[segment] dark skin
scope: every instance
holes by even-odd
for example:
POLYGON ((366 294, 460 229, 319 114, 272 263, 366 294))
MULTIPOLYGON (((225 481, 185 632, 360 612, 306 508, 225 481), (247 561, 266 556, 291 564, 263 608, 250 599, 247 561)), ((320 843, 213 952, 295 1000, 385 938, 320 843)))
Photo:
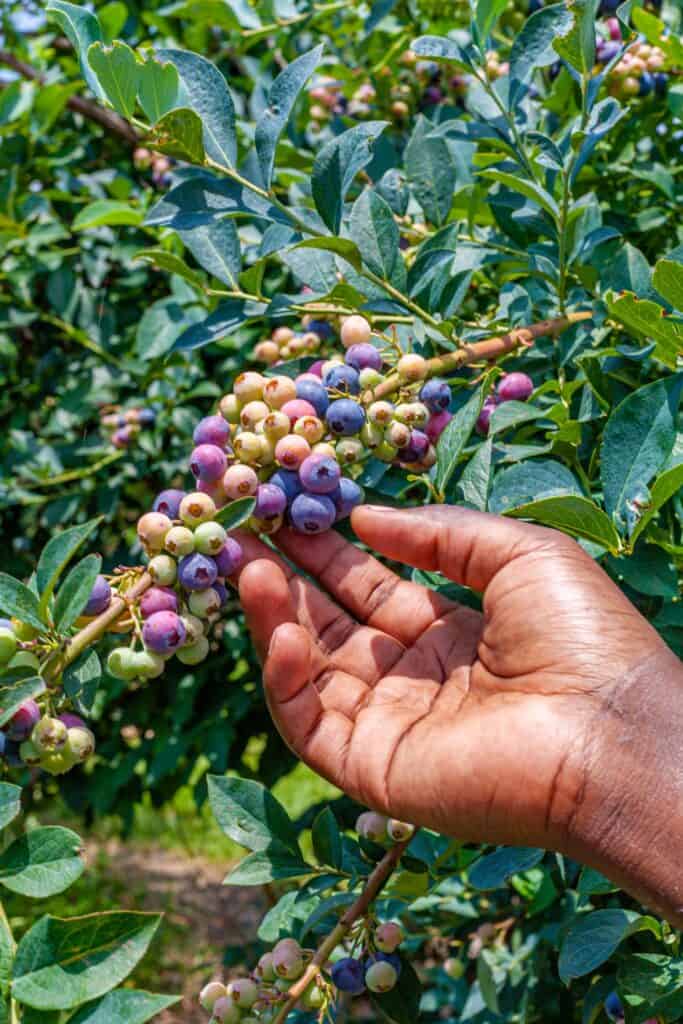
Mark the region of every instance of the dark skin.
POLYGON ((507 519, 450 507, 398 510, 362 506, 351 520, 360 541, 385 556, 425 570, 436 571, 483 594, 484 614, 449 601, 428 588, 405 581, 369 554, 332 532, 313 538, 282 529, 275 540, 286 558, 318 581, 310 583, 255 538, 245 538, 248 559, 239 579, 240 595, 264 669, 264 682, 271 713, 286 742, 313 769, 369 808, 470 841, 539 846, 559 850, 593 865, 676 924, 683 920, 683 891, 679 891, 677 820, 683 787, 677 780, 683 754, 683 672, 679 661, 605 573, 575 542, 556 532, 507 519), (648 850, 657 843, 657 867, 648 850))

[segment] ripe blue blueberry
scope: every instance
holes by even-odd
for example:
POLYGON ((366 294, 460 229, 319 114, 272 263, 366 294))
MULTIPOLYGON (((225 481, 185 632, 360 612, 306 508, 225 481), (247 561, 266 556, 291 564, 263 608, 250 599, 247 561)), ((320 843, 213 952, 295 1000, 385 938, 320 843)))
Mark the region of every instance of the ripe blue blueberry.
POLYGON ((335 521, 336 515, 336 509, 332 500, 326 495, 304 493, 295 498, 291 506, 290 513, 293 526, 300 532, 311 535, 321 533, 329 529, 335 521))
POLYGON ((180 504, 185 495, 184 491, 177 489, 168 489, 159 493, 156 498, 153 505, 153 511, 166 515, 169 519, 173 520, 179 518, 179 512, 180 504))
POLYGON ((304 379, 296 381, 296 395, 297 399, 307 401, 315 410, 318 417, 323 418, 329 406, 329 398, 326 390, 320 381, 315 381, 308 379, 304 379))
POLYGON ((340 364, 332 367, 326 372, 323 378, 323 383, 326 388, 332 389, 354 395, 359 394, 360 388, 359 373, 351 366, 340 364))
POLYGON ((217 567, 218 575, 224 577, 232 575, 241 565, 243 558, 243 550, 239 542, 232 537, 228 536, 223 546, 217 554, 213 556, 214 561, 217 567))
POLYGON ((336 490, 341 476, 341 469, 336 459, 321 453, 317 454, 313 453, 305 459, 299 470, 300 479, 305 491, 316 494, 328 494, 336 490))
POLYGON ((647 96, 653 91, 655 84, 655 79, 651 72, 642 70, 640 78, 640 85, 639 96, 647 96))
POLYGON ((360 373, 364 369, 380 370, 382 366, 382 358, 380 352, 370 343, 353 344, 346 352, 345 357, 346 364, 350 366, 360 373))
POLYGON ((225 420, 223 416, 217 414, 203 418, 197 425, 193 434, 193 441, 196 446, 207 444, 212 444, 223 448, 228 444, 231 435, 230 424, 225 420))
POLYGON ((451 389, 446 380, 438 378, 433 378, 425 382, 420 391, 420 399, 432 413, 437 414, 449 409, 451 402, 451 389))
POLYGON ((365 971, 363 963, 359 960, 351 957, 345 957, 336 962, 331 969, 332 982, 339 991, 348 992, 354 995, 361 994, 365 988, 365 971))
POLYGON ((334 332, 332 325, 323 320, 312 320, 308 322, 307 329, 316 334, 323 340, 329 339, 333 336, 334 332))
POLYGON ((331 496, 336 508, 336 516, 337 520, 347 517, 356 506, 361 503, 363 496, 363 490, 355 481, 347 477, 341 477, 338 488, 331 496))
POLYGON ((419 462, 423 459, 427 452, 430 444, 429 437, 424 432, 415 429, 411 431, 408 445, 402 448, 400 452, 400 458, 402 462, 409 463, 419 462))
POLYGON ((279 487, 285 495, 288 503, 291 504, 295 497, 302 492, 302 485, 297 471, 282 469, 278 469, 273 473, 268 482, 272 485, 279 487))
POLYGON ((191 591, 199 591, 207 589, 212 586, 216 579, 218 574, 216 562, 212 557, 194 553, 180 560, 178 567, 178 580, 185 589, 191 591))
POLYGON ((350 399, 339 399, 332 402, 326 415, 327 424, 332 433, 339 436, 349 436, 359 433, 365 421, 365 412, 359 404, 350 399))
POLYGON ((287 503, 287 498, 283 491, 278 487, 271 483, 260 484, 256 493, 256 502, 253 515, 260 519, 269 520, 281 515, 285 510, 287 503))
POLYGON ((153 427, 156 420, 156 413, 154 409, 148 408, 144 408, 139 411, 138 418, 139 424, 143 427, 153 427))
POLYGON ((186 635, 184 624, 178 615, 171 611, 161 611, 152 615, 145 621, 142 634, 145 647, 155 653, 164 655, 172 653, 184 643, 186 635))
POLYGON ((623 1005, 615 990, 606 997, 604 1005, 605 1011, 610 1020, 618 1020, 623 1019, 624 1013, 623 1005))
POLYGON ((212 589, 215 591, 219 598, 221 607, 223 607, 227 604, 229 597, 229 592, 224 584, 217 580, 213 585, 212 589))

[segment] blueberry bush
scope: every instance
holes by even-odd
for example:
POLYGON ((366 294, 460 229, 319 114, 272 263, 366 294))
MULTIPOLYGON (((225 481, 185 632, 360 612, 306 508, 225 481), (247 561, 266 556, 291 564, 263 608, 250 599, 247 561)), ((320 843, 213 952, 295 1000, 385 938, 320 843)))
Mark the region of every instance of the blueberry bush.
MULTIPOLYGON (((680 223, 683 111, 681 12, 677 3, 382 0, 369 4, 181 0, 161 7, 110 2, 93 9, 51 0, 44 12, 6 11, 0 61, 12 71, 0 94, 0 300, 4 433, 0 515, 10 542, 0 578, 0 721, 8 826, 23 799, 58 792, 81 813, 130 815, 144 795, 159 805, 190 779, 228 836, 249 852, 225 879, 228 885, 272 886, 277 895, 252 947, 226 953, 226 963, 245 959, 238 978, 208 981, 198 1000, 213 1024, 345 1019, 349 1013, 394 1022, 678 1021, 682 1016, 680 937, 596 872, 539 849, 478 847, 385 818, 341 798, 292 820, 268 790, 293 764, 263 709, 256 663, 229 583, 245 559, 237 528, 271 537, 285 521, 304 534, 348 529, 347 516, 365 496, 377 504, 455 503, 552 526, 573 536, 603 566, 679 655, 683 655, 680 577, 683 518, 683 240, 680 223), (243 754, 255 737, 261 750, 246 778, 243 754), (139 724, 128 743, 120 734, 122 716, 139 724)), ((16 945, 4 927, 3 992, 5 1020, 41 1024, 147 1020, 173 1000, 117 988, 144 952, 158 922, 144 915, 114 913, 91 919, 42 919, 16 945)), ((52 826, 15 838, 0 856, 0 884, 44 898, 68 885, 82 869, 75 833, 52 826)), ((417 570, 413 578, 477 608, 481 596, 417 570)))

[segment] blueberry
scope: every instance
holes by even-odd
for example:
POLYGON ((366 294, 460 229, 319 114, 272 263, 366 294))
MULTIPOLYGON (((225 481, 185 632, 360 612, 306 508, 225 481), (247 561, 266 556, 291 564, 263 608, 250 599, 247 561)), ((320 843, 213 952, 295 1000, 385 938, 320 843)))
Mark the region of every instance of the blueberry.
POLYGON ((309 494, 304 492, 295 498, 292 504, 290 512, 293 525, 299 532, 311 535, 324 532, 330 528, 336 519, 336 509, 332 500, 327 495, 309 494))
POLYGON ((668 74, 661 72, 659 72, 654 75, 654 85, 656 94, 659 96, 665 95, 667 90, 668 82, 668 74))
POLYGON ((41 711, 35 700, 29 699, 22 704, 14 714, 7 725, 7 738, 12 741, 17 742, 21 742, 27 739, 31 734, 35 726, 41 717, 41 711))
POLYGON ((211 444, 221 447, 225 447, 228 443, 231 435, 230 428, 230 424, 225 420, 223 416, 216 414, 202 419, 197 425, 193 434, 194 445, 211 444))
POLYGON ((369 966, 375 963, 382 962, 390 964, 396 972, 397 976, 400 976, 402 965, 400 956, 396 953, 378 952, 366 958, 364 964, 366 971, 369 966))
POLYGON ((485 399, 475 425, 478 432, 484 435, 488 433, 491 416, 496 407, 495 399, 490 396, 485 399))
POLYGON ((308 324, 308 330, 313 332, 318 335, 321 339, 325 340, 331 338, 334 332, 332 326, 327 322, 323 320, 311 320, 308 324))
POLYGON ((623 1019, 624 1013, 623 1005, 615 990, 606 997, 604 1005, 605 1011, 608 1016, 611 1020, 618 1020, 623 1019))
POLYGON ((156 420, 156 411, 150 408, 144 408, 139 411, 138 420, 139 424, 143 427, 153 427, 156 420))
POLYGON ((232 575, 241 565, 243 558, 243 550, 238 541, 233 538, 228 536, 223 546, 217 554, 213 556, 217 569, 219 575, 224 577, 232 575))
POLYGON ((153 511, 164 514, 169 518, 173 520, 179 518, 180 503, 185 496, 185 492, 178 489, 168 489, 159 493, 156 498, 153 505, 153 511))
POLYGON ((221 607, 223 607, 227 604, 229 597, 229 593, 223 582, 215 581, 212 588, 215 591, 219 598, 221 607))
POLYGON ((109 584, 102 575, 98 575, 94 583, 86 605, 83 611, 83 615, 97 615, 109 607, 112 599, 112 589, 109 584))
POLYGON ((332 982, 339 991, 348 992, 354 995, 361 994, 365 988, 364 976, 365 972, 363 962, 351 957, 345 957, 336 962, 331 969, 332 982))
POLYGON ((339 520, 348 516, 355 507, 363 501, 363 490, 355 481, 347 477, 341 477, 338 488, 331 496, 336 508, 336 518, 339 520))
POLYGON ((361 406, 350 399, 339 399, 331 403, 326 416, 326 421, 332 433, 342 436, 348 436, 356 434, 360 431, 365 421, 365 414, 361 406))
POLYGON ((218 575, 216 563, 213 558, 197 553, 193 553, 180 560, 178 567, 178 579, 182 586, 188 591, 199 591, 207 589, 212 586, 218 575))
POLYGON ((370 343, 353 344, 346 352, 345 359, 346 363, 360 373, 364 369, 368 368, 377 371, 381 370, 382 364, 382 358, 380 352, 370 343))
POLYGON ((420 391, 420 399, 427 407, 431 413, 436 414, 446 411, 450 408, 451 400, 451 390, 449 384, 445 380, 438 378, 433 378, 425 382, 420 391))
POLYGON ((499 381, 496 394, 498 401, 503 402, 512 400, 521 401, 526 401, 530 396, 535 388, 532 380, 527 374, 520 372, 515 372, 508 374, 499 381))
POLYGON ((283 491, 278 487, 271 483, 260 484, 257 490, 256 497, 256 502, 253 514, 260 519, 272 519, 282 514, 285 510, 287 503, 287 498, 283 491))
POLYGON ((145 646, 153 652, 161 655, 172 653, 185 642, 185 628, 179 616, 171 611, 161 611, 153 614, 145 621, 142 634, 145 646))
POLYGON ((326 388, 332 389, 349 394, 357 395, 360 391, 359 372, 351 366, 340 364, 329 369, 323 378, 323 383, 326 388))
POLYGON ((655 79, 651 72, 647 71, 642 71, 640 78, 640 86, 639 95, 642 97, 649 95, 653 90, 655 86, 655 79))
POLYGON ((194 449, 191 455, 190 468, 195 478, 206 483, 215 482, 223 476, 227 468, 227 457, 222 448, 212 444, 201 444, 194 449))
POLYGON ((329 406, 329 398, 326 390, 321 382, 305 379, 296 382, 296 397, 309 403, 314 409, 318 417, 323 418, 329 406))
POLYGON ((606 64, 612 60, 621 51, 622 47, 621 43, 614 41, 606 41, 600 49, 598 55, 598 61, 603 64, 606 64))
POLYGON ((420 462, 426 454, 430 444, 430 440, 426 433, 416 429, 411 431, 408 445, 402 448, 400 452, 400 458, 402 462, 409 463, 420 462))
POLYGON ((271 485, 279 487, 285 494, 288 503, 291 503, 297 495, 301 493, 302 487, 298 472, 292 470, 278 469, 273 474, 268 481, 271 485))
POLYGON ((141 596, 139 605, 140 611, 143 618, 147 618, 156 613, 162 611, 178 612, 178 598, 174 590, 170 587, 158 586, 152 586, 141 596))
POLYGON ((328 494, 336 490, 340 480, 341 474, 339 463, 329 456, 321 454, 312 454, 304 460, 299 470, 299 477, 305 490, 315 494, 328 494))

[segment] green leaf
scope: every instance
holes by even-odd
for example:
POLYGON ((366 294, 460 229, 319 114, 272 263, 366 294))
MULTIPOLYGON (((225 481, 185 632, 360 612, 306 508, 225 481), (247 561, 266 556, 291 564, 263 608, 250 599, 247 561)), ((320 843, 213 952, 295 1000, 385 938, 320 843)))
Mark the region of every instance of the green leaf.
POLYGON ((74 231, 84 230, 102 226, 139 226, 143 220, 143 213, 123 201, 102 199, 91 202, 75 216, 71 226, 74 231))
POLYGON ((570 9, 574 19, 574 23, 570 32, 554 41, 554 47, 560 57, 564 60, 582 76, 587 77, 592 74, 595 65, 596 43, 596 32, 595 28, 600 0, 572 0, 570 9))
POLYGON ((289 119, 300 91, 320 62, 324 46, 322 44, 293 61, 277 76, 269 91, 266 106, 258 121, 255 131, 255 146, 265 187, 270 189, 278 140, 289 119))
POLYGON ((126 989, 122 989, 108 993, 103 997, 82 1007, 73 1017, 69 1018, 69 1024, 145 1024, 160 1013, 179 1002, 180 997, 163 995, 126 989))
POLYGON ((151 124, 155 124, 167 113, 178 105, 179 79, 178 71, 172 63, 159 61, 149 57, 139 69, 138 74, 138 98, 143 111, 151 124))
POLYGON ((480 40, 484 44, 496 22, 507 6, 507 0, 476 0, 474 7, 474 22, 478 31, 480 40))
POLYGON ((95 42, 89 47, 87 56, 89 64, 94 71, 107 98, 116 111, 129 120, 135 113, 140 67, 132 49, 121 41, 116 41, 110 46, 105 46, 100 42, 95 42))
POLYGON ((18 946, 13 969, 12 995, 21 1003, 43 1010, 65 1010, 97 998, 114 988, 133 970, 146 951, 160 923, 160 915, 134 912, 110 912, 66 919, 47 916, 40 919, 22 938, 18 946))
POLYGON ((99 517, 83 524, 72 527, 57 533, 50 539, 41 553, 36 572, 36 578, 38 589, 41 594, 41 607, 45 609, 58 580, 66 566, 84 542, 94 531, 101 521, 99 517))
POLYGON ((180 257, 163 249, 157 248, 143 249, 136 252, 133 258, 143 260, 152 264, 169 273, 178 275, 197 288, 201 288, 203 283, 201 275, 187 266, 180 257))
POLYGON ((17 679, 10 678, 9 682, 6 675, 0 678, 0 727, 7 723, 22 704, 29 699, 34 699, 44 693, 46 688, 42 677, 35 675, 25 675, 17 679))
POLYGON ((649 596, 677 600, 679 595, 679 576, 671 555, 661 548, 644 541, 637 545, 629 556, 618 558, 612 557, 607 559, 607 564, 615 577, 640 593, 649 596))
POLYGON ((610 958, 624 939, 635 932, 642 930, 651 930, 656 936, 662 927, 652 918, 621 909, 606 909, 592 912, 580 918, 571 926, 561 945, 558 966, 561 979, 566 984, 575 978, 581 977, 593 971, 610 958))
POLYGON ((484 891, 498 889, 504 886, 513 875, 525 872, 536 866, 543 858, 545 850, 532 848, 502 847, 493 852, 478 859, 468 870, 468 882, 475 889, 484 891))
POLYGON ((64 0, 50 0, 45 9, 47 14, 52 16, 67 37, 77 53, 84 78, 92 90, 99 99, 104 99, 104 92, 95 73, 90 66, 88 60, 88 51, 91 45, 96 42, 102 42, 102 33, 98 20, 86 7, 69 3, 64 0))
POLYGON ((198 115, 203 127, 203 146, 207 156, 227 168, 234 168, 237 155, 237 144, 234 105, 224 77, 212 63, 197 54, 179 50, 163 49, 157 51, 158 58, 175 66, 179 75, 179 101, 182 106, 190 108, 198 115))
POLYGON ((446 220, 452 204, 457 178, 456 168, 451 156, 447 143, 443 137, 428 134, 433 126, 427 119, 420 115, 405 150, 405 171, 415 197, 422 208, 429 222, 439 226, 446 220))
POLYGON ((639 336, 656 341, 655 356, 672 369, 676 368, 678 355, 683 349, 683 319, 671 317, 661 305, 650 300, 640 299, 630 293, 617 298, 607 295, 607 306, 611 315, 639 336))
POLYGON ((362 269, 362 262, 361 255, 356 245, 348 239, 333 237, 321 237, 317 238, 306 239, 296 244, 295 249, 308 248, 332 252, 338 255, 348 262, 359 273, 362 269))
POLYGON ((296 830, 283 807, 264 786, 257 782, 236 777, 221 777, 212 775, 208 777, 209 800, 212 810, 221 829, 234 841, 252 851, 264 851, 276 841, 299 858, 300 854, 296 830))
POLYGON ((0 916, 0 1024, 14 1024, 11 999, 9 991, 12 968, 15 952, 15 944, 9 924, 5 915, 0 916))
POLYGON ((402 957, 402 966, 398 982, 392 991, 382 994, 371 994, 371 1002, 374 1008, 378 1013, 381 1021, 385 1021, 389 1024, 414 1024, 419 1018, 419 1010, 421 995, 421 988, 419 979, 411 963, 402 957))
POLYGON ((84 609, 101 568, 102 560, 100 555, 90 554, 73 567, 58 592, 54 610, 54 619, 57 630, 61 632, 67 631, 84 609))
POLYGON ((631 541, 633 545, 660 509, 667 501, 683 487, 683 440, 679 450, 675 448, 671 458, 656 478, 649 491, 649 499, 643 508, 631 535, 631 541))
POLYGON ((231 870, 224 880, 225 885, 251 886, 268 884, 278 880, 299 878, 311 874, 312 869, 301 857, 294 854, 280 843, 275 843, 270 846, 250 854, 231 870))
POLYGON ((490 950, 482 949, 477 958, 477 980, 481 994, 483 1000, 487 1009, 494 1014, 499 1014, 500 1010, 498 999, 497 990, 492 963, 490 959, 491 955, 490 950))
POLYGON ((583 498, 583 493, 573 474, 560 462, 553 460, 532 459, 506 468, 496 474, 489 502, 489 511, 496 513, 504 513, 543 499, 563 495, 575 495, 583 498))
POLYGON ((335 234, 339 232, 346 196, 356 176, 372 159, 374 143, 389 122, 373 121, 355 126, 324 144, 316 156, 313 166, 311 180, 312 193, 316 208, 328 228, 335 234))
POLYGON ((601 277, 601 283, 604 288, 615 291, 632 291, 639 294, 647 293, 650 289, 650 281, 651 273, 649 264, 643 253, 635 246, 628 243, 622 245, 614 256, 608 263, 601 277))
POLYGON ((76 705, 80 713, 88 715, 92 708, 102 674, 99 656, 96 649, 90 648, 85 651, 70 665, 64 670, 62 682, 63 681, 64 692, 76 705))
POLYGON ((467 464, 456 486, 456 494, 460 500, 469 506, 480 511, 485 511, 487 507, 492 477, 492 461, 493 443, 491 438, 479 446, 473 456, 467 464))
POLYGON ((202 120, 194 110, 186 107, 171 110, 155 124, 153 131, 153 144, 154 148, 179 160, 200 165, 204 163, 205 158, 202 120))
MULTIPOLYGON (((501 184, 510 189, 523 195, 537 204, 555 220, 559 217, 559 209, 553 197, 541 186, 517 175, 498 170, 485 170, 478 173, 482 177, 501 184)), ((553 10, 552 7, 545 10, 553 10)))
POLYGON ((85 867, 82 855, 81 840, 75 832, 61 827, 50 826, 31 830, 12 843, 0 856, 0 884, 11 891, 33 898, 46 898, 65 890, 81 875, 85 867))
POLYGON ((620 546, 619 535, 613 523, 605 513, 587 497, 576 495, 559 495, 532 502, 510 510, 506 513, 516 518, 527 519, 559 530, 573 537, 589 540, 600 545, 612 552, 618 551, 620 546))
POLYGON ((20 581, 4 573, 0 573, 0 608, 6 615, 13 616, 41 632, 45 632, 46 624, 43 618, 38 599, 32 591, 20 581))
POLYGON ((437 61, 443 61, 455 64, 459 69, 467 72, 472 70, 472 64, 465 53, 454 39, 430 35, 418 37, 411 45, 411 50, 416 54, 421 57, 437 61))
POLYGON ((612 413, 605 428, 601 450, 601 475, 606 509, 621 531, 634 529, 639 515, 634 516, 633 511, 648 495, 648 484, 670 457, 676 438, 676 424, 683 380, 683 373, 645 385, 627 396, 612 413))
POLYGON ((631 1019, 642 1021, 655 1015, 658 1021, 678 1021, 683 1013, 683 959, 655 953, 635 953, 621 960, 618 967, 617 978, 619 990, 624 999, 625 1005, 638 1014, 631 1019))
POLYGON ((5 829, 9 823, 15 819, 21 811, 21 787, 8 783, 0 782, 0 830, 5 829))
POLYGON ((353 205, 349 221, 349 231, 352 241, 357 245, 365 265, 375 274, 401 288, 405 285, 406 273, 399 245, 399 231, 390 207, 376 192, 368 188, 361 195, 353 205))
POLYGON ((201 267, 234 290, 239 290, 238 277, 241 270, 241 258, 240 243, 235 222, 228 217, 188 230, 178 230, 183 243, 191 252, 201 267))
POLYGON ((176 341, 192 325, 202 322, 205 316, 205 311, 201 306, 183 307, 172 297, 166 297, 153 303, 146 308, 138 324, 135 351, 142 360, 153 360, 165 355, 169 352, 176 341))
POLYGON ((522 424, 545 417, 546 413, 541 409, 529 403, 512 400, 500 404, 493 411, 490 421, 489 435, 491 436, 522 424))
POLYGON ((618 891, 618 887, 612 882, 595 869, 584 867, 581 872, 577 886, 577 892, 583 896, 588 896, 597 894, 602 895, 616 891, 618 891))
POLYGON ((523 87, 530 83, 536 70, 553 64, 558 57, 554 44, 559 38, 567 35, 573 28, 574 18, 563 2, 540 9, 527 18, 522 29, 514 40, 510 54, 510 77, 509 100, 510 109, 514 108, 519 94, 523 91, 523 87))
POLYGON ((460 408, 450 421, 438 440, 435 484, 440 493, 444 492, 454 472, 460 456, 473 430, 482 407, 483 399, 483 393, 480 387, 472 396, 464 406, 460 408))
POLYGON ((221 303, 212 314, 199 322, 194 323, 177 337, 172 346, 171 351, 190 351, 220 340, 230 334, 245 321, 244 304, 241 300, 228 300, 221 303))
POLYGON ((653 275, 653 285, 657 292, 673 307, 679 311, 683 311, 683 264, 670 260, 662 259, 657 261, 653 275))
POLYGON ((255 506, 255 499, 252 497, 244 497, 231 502, 220 508, 214 516, 214 520, 220 523, 228 533, 233 530, 246 523, 253 513, 255 506))
POLYGON ((339 827, 333 812, 328 805, 319 813, 314 821, 312 828, 312 838, 315 855, 321 865, 329 866, 340 870, 343 862, 343 849, 339 827))

